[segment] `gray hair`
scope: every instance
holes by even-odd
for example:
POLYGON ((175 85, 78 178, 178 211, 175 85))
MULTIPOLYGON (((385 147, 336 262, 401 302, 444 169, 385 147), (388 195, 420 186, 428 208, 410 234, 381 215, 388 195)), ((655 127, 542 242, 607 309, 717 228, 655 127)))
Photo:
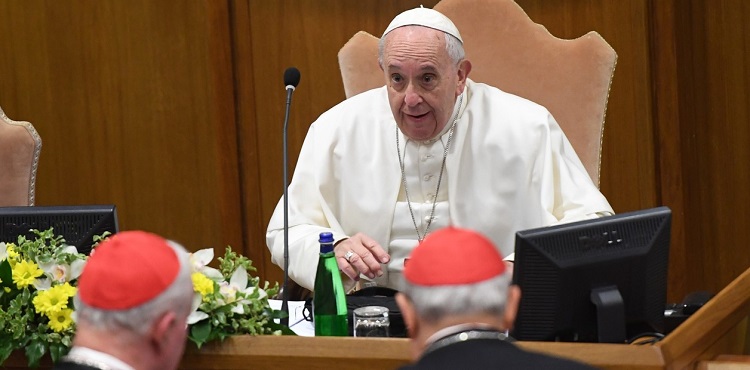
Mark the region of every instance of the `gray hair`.
POLYGON ((487 314, 500 316, 504 313, 507 300, 508 289, 511 278, 510 274, 506 273, 478 283, 467 285, 443 286, 431 287, 419 286, 406 282, 403 292, 411 301, 419 317, 427 322, 434 323, 443 318, 458 315, 487 314))
POLYGON ((154 322, 162 315, 170 310, 186 316, 190 313, 193 295, 191 275, 191 268, 188 252, 180 245, 172 241, 168 241, 168 245, 173 249, 178 257, 180 269, 176 278, 166 290, 146 303, 131 309, 121 310, 103 310, 89 306, 80 300, 77 294, 74 299, 77 320, 93 326, 99 329, 112 331, 117 330, 126 330, 140 336, 145 335, 154 322))
MULTIPOLYGON (((449 56, 456 66, 460 62, 465 58, 465 53, 464 49, 463 44, 459 39, 452 35, 444 32, 446 44, 446 50, 449 56)), ((383 57, 385 46, 385 40, 390 33, 383 36, 379 41, 378 63, 383 68, 383 57)), ((413 26, 420 27, 415 25, 413 26)))

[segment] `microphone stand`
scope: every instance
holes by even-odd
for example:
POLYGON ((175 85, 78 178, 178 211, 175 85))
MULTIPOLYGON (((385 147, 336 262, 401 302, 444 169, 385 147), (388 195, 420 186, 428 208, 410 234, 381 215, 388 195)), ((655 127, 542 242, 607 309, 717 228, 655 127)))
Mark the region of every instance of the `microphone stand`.
POLYGON ((284 283, 282 290, 281 310, 288 315, 281 319, 281 325, 289 327, 289 195, 287 189, 289 186, 289 174, 288 176, 289 159, 287 153, 287 139, 289 136, 287 133, 289 125, 289 110, 292 104, 292 94, 295 88, 295 85, 286 85, 286 110, 284 114, 284 123, 283 142, 284 154, 283 158, 284 166, 284 283))
POLYGON ((288 284, 289 278, 289 251, 288 232, 289 228, 288 213, 288 151, 287 147, 288 137, 288 124, 292 95, 300 80, 300 74, 298 69, 294 67, 289 67, 284 74, 284 83, 286 87, 287 96, 283 132, 283 205, 283 212, 284 264, 284 278, 282 290, 282 311, 286 313, 286 317, 281 319, 280 323, 285 326, 289 327, 289 311, 288 307, 289 295, 289 288, 288 284))
POLYGON ((281 310, 287 313, 287 316, 281 319, 281 324, 288 327, 289 323, 289 314, 288 303, 289 299, 288 282, 289 278, 288 269, 289 260, 288 231, 289 227, 288 222, 288 159, 287 149, 288 135, 288 121, 290 110, 292 94, 295 88, 293 85, 286 85, 287 95, 285 117, 283 131, 283 206, 284 207, 283 214, 284 223, 283 227, 284 249, 284 279, 282 289, 282 303, 281 310))

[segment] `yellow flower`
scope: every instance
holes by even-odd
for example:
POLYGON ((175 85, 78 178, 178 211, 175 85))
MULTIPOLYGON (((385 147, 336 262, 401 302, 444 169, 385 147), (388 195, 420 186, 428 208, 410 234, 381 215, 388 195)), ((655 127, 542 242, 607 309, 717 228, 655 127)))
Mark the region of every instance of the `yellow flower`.
POLYGON ((214 282, 200 272, 196 272, 191 275, 194 291, 200 293, 204 300, 206 296, 214 292, 214 282))
POLYGON ((66 283, 59 285, 55 286, 50 289, 58 289, 60 290, 69 297, 74 297, 77 291, 77 288, 71 285, 67 282, 66 283))
POLYGON ((68 308, 64 308, 64 309, 51 313, 47 315, 49 319, 49 326, 56 332, 61 332, 70 327, 73 323, 72 316, 73 310, 68 308))
POLYGON ((0 243, 0 247, 5 247, 0 256, 2 256, 1 260, 7 259, 9 264, 13 268, 19 258, 19 253, 15 250, 16 246, 12 243, 0 243))
POLYGON ((67 283, 55 286, 45 291, 41 291, 33 298, 32 302, 37 313, 52 314, 58 312, 67 307, 69 298, 75 295, 76 289, 67 283))
POLYGON ((43 274, 43 270, 39 268, 37 264, 33 262, 29 262, 25 260, 21 260, 12 267, 12 279, 16 284, 19 289, 23 288, 34 283, 35 279, 43 274))
POLYGON ((15 251, 15 249, 16 245, 12 243, 6 243, 6 250, 9 258, 15 259, 16 258, 19 256, 19 253, 15 251))

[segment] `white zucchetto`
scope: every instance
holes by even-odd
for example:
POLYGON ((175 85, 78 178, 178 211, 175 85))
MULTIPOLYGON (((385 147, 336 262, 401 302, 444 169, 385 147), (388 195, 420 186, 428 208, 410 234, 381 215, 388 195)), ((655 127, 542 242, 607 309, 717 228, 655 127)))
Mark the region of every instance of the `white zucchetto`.
POLYGON ((441 13, 433 9, 421 7, 405 11, 395 17, 386 29, 381 38, 385 36, 394 29, 405 26, 413 25, 426 27, 442 31, 455 37, 463 44, 462 38, 457 28, 451 20, 441 13))

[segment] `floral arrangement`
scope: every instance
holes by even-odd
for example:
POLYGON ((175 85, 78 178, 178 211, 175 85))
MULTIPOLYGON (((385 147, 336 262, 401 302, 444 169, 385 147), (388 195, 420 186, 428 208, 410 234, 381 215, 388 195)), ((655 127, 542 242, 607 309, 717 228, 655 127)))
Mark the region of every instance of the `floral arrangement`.
MULTIPOLYGON (((66 243, 50 229, 45 231, 32 230, 34 238, 19 236, 16 243, 0 242, 0 367, 14 350, 24 350, 30 367, 38 367, 41 359, 48 352, 55 363, 70 350, 76 326, 73 299, 77 291, 76 284, 88 257, 66 243)), ((213 249, 204 249, 190 255, 193 285, 196 293, 193 304, 193 310, 188 319, 188 338, 199 347, 213 340, 222 340, 231 335, 292 334, 291 330, 278 324, 273 320, 286 316, 281 311, 270 308, 268 298, 278 293, 278 283, 271 287, 267 281, 261 289, 258 277, 251 277, 250 273, 256 271, 249 259, 237 254, 227 247, 224 257, 218 257, 219 269, 207 266, 214 258, 213 249)), ((94 237, 94 247, 107 237, 109 233, 94 237)))
POLYGON ((203 249, 191 254, 193 288, 197 292, 193 306, 194 310, 187 319, 190 328, 188 338, 200 348, 204 343, 216 340, 222 340, 231 335, 247 334, 251 335, 272 334, 277 335, 294 333, 287 328, 278 324, 273 320, 286 316, 282 311, 271 309, 268 299, 279 292, 278 282, 272 288, 267 281, 261 289, 258 277, 251 277, 250 273, 256 271, 249 259, 237 254, 227 247, 224 257, 219 257, 219 270, 206 265, 215 257, 213 249, 203 249))
MULTIPOLYGON (((69 351, 75 329, 73 303, 71 298, 76 294, 75 284, 83 269, 87 256, 78 252, 74 246, 66 245, 62 237, 54 235, 53 230, 43 231, 32 230, 36 237, 28 240, 25 236, 19 236, 16 244, 0 242, 0 365, 4 362, 14 350, 24 349, 30 367, 37 367, 42 356, 49 352, 54 362, 69 351)), ((106 234, 94 238, 95 243, 102 241, 106 234)))

